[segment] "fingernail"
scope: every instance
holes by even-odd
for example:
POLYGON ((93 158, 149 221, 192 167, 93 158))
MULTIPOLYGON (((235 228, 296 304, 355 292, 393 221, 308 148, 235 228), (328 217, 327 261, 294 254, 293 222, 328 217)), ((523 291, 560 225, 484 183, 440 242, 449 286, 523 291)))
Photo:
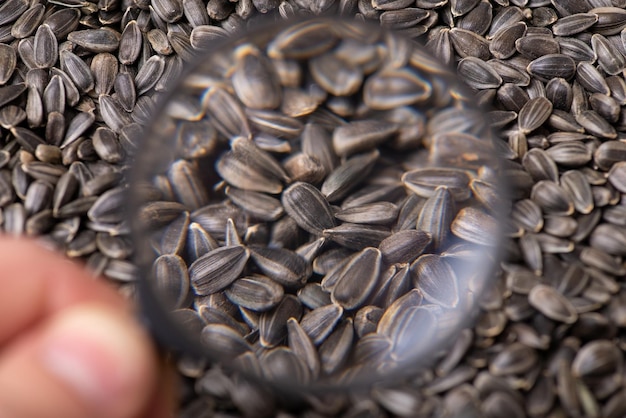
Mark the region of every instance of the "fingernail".
POLYGON ((128 398, 128 392, 137 391, 150 361, 146 357, 146 345, 141 332, 132 320, 108 308, 85 306, 68 309, 57 317, 51 325, 45 337, 42 352, 42 363, 46 369, 85 402, 96 408, 109 408, 122 397, 128 398))

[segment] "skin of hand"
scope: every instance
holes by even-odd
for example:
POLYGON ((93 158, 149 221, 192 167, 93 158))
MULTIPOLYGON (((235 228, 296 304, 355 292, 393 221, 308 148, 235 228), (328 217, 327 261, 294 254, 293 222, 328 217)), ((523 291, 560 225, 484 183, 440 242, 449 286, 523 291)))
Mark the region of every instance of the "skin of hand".
POLYGON ((160 360, 147 335, 135 318, 130 304, 102 280, 94 278, 78 265, 30 240, 0 236, 0 418, 167 418, 174 417, 173 374, 160 360))

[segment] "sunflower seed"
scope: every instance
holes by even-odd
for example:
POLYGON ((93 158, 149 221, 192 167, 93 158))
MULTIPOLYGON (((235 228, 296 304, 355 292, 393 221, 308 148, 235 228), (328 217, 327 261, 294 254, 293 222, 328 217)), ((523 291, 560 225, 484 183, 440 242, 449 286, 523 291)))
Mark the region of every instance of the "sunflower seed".
POLYGON ((232 246, 230 247, 220 247, 207 253, 194 261, 189 267, 189 274, 193 287, 197 294, 205 295, 214 293, 228 286, 235 281, 243 270, 246 264, 250 254, 248 250, 241 246, 232 246))
POLYGON ((287 324, 287 320, 291 318, 299 320, 302 315, 302 306, 294 295, 285 295, 276 307, 269 311, 263 313, 260 318, 259 325, 260 342, 263 347, 274 347, 283 341, 288 333, 287 324))
POLYGON ((300 227, 309 232, 318 235, 325 229, 329 229, 335 226, 334 216, 328 203, 325 198, 319 190, 308 183, 296 182, 284 191, 282 195, 282 203, 288 215, 292 217, 300 227))
POLYGON ((570 324, 575 322, 578 317, 571 303, 562 295, 553 288, 545 285, 536 285, 529 294, 529 302, 533 307, 548 317, 553 320, 570 324))

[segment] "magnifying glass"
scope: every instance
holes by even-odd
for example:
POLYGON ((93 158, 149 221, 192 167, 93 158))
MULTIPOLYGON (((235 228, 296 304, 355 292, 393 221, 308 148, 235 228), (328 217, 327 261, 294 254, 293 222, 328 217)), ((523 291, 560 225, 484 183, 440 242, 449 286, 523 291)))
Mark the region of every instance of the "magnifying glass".
POLYGON ((133 167, 129 209, 141 278, 138 291, 149 327, 165 348, 222 366, 283 389, 313 390, 364 385, 396 378, 430 366, 462 329, 473 322, 481 293, 489 286, 497 264, 509 200, 501 180, 497 143, 470 91, 459 84, 453 73, 412 40, 365 22, 335 18, 314 18, 303 21, 274 22, 216 42, 186 70, 161 103, 151 128, 139 146, 133 167))

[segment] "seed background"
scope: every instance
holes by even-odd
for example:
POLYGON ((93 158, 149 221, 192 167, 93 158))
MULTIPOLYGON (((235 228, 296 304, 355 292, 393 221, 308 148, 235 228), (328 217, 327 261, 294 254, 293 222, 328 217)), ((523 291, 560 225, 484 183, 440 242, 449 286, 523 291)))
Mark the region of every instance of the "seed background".
POLYGON ((209 44, 213 38, 244 27, 254 19, 280 19, 300 14, 333 13, 379 21, 425 43, 430 51, 454 68, 476 92, 479 103, 492 106, 490 117, 494 127, 501 128, 502 150, 509 160, 505 172, 516 198, 506 261, 491 292, 485 296, 478 324, 460 334, 456 344, 434 369, 387 388, 377 388, 366 394, 317 396, 290 407, 262 390, 218 370, 180 361, 181 417, 244 416, 316 417, 333 416, 462 416, 510 417, 624 416, 626 410, 623 367, 626 319, 625 265, 626 243, 626 84, 623 71, 626 66, 626 3, 622 0, 357 0, 209 0, 72 0, 50 1, 7 0, 0 5, 0 226, 6 233, 39 236, 69 257, 83 259, 94 273, 103 275, 131 298, 136 268, 129 261, 132 251, 123 219, 124 156, 133 152, 156 101, 198 49, 209 44), (564 319, 563 298, 576 307, 577 320, 564 319))

